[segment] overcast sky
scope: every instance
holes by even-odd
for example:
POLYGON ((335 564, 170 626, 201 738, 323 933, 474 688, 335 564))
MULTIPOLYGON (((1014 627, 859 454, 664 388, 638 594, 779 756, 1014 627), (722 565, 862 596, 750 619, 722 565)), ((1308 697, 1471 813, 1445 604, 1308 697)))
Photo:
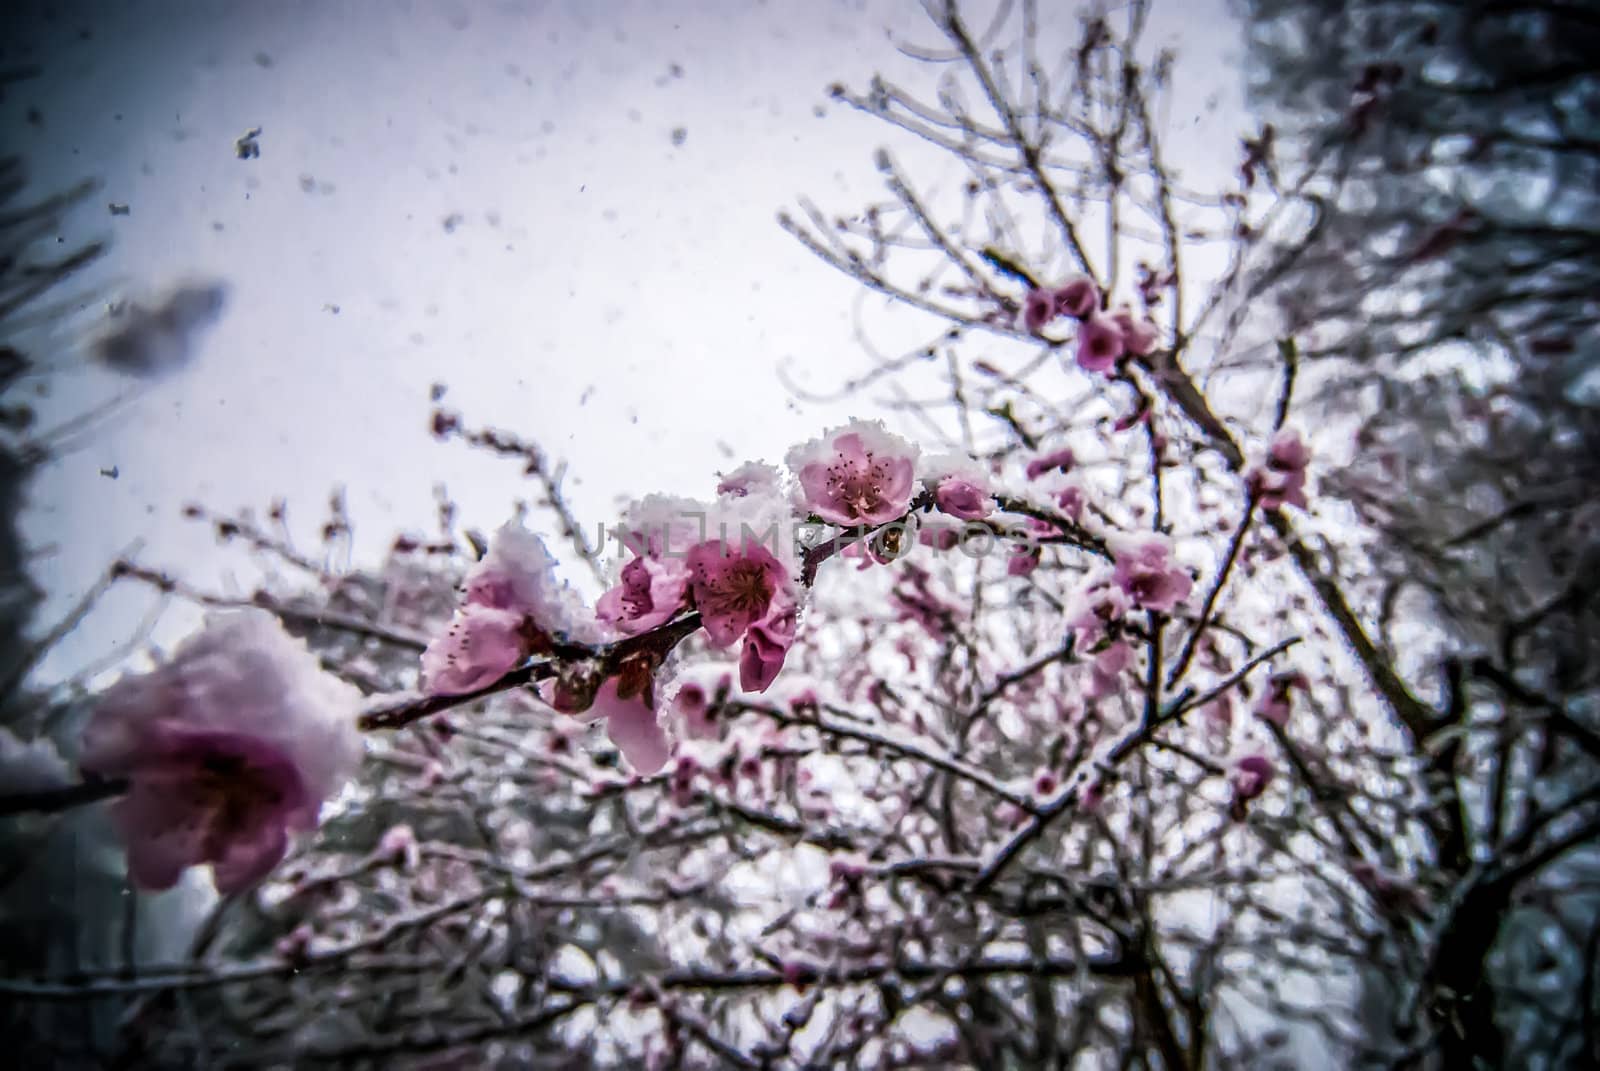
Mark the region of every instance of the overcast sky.
MULTIPOLYGON (((372 561, 398 528, 429 529, 435 483, 447 482, 468 525, 492 529, 530 488, 509 465, 428 438, 428 386, 442 380, 470 421, 517 429, 572 465, 570 495, 590 524, 613 517, 617 495, 709 492, 716 471, 755 457, 779 460, 790 444, 864 407, 799 405, 778 380, 780 363, 817 388, 843 380, 864 365, 851 333, 852 286, 778 229, 774 214, 804 193, 834 212, 854 212, 881 193, 871 154, 891 131, 826 99, 831 81, 863 87, 875 70, 913 86, 928 73, 895 52, 894 40, 933 40, 916 0, 721 2, 163 2, 62 5, 55 20, 7 14, 5 63, 37 62, 43 73, 0 100, 0 135, 27 157, 40 192, 93 175, 105 188, 68 223, 69 242, 109 236, 114 246, 89 277, 109 297, 149 295, 189 278, 225 280, 229 302, 190 370, 149 390, 39 479, 26 529, 56 613, 135 538, 145 563, 179 571, 216 590, 248 591, 252 577, 179 509, 191 500, 225 511, 286 497, 298 532, 315 530, 330 487, 346 486, 361 560, 372 561), (239 160, 234 140, 258 126, 260 157, 239 160)), ((1152 39, 1180 47, 1180 83, 1168 147, 1187 174, 1231 168, 1240 115, 1236 31, 1217 0, 1158 3, 1152 39)), ((60 420, 105 398, 119 385, 82 362, 82 333, 61 340, 62 371, 45 417, 60 420)), ((114 600, 60 653, 55 672, 103 654, 127 634, 144 601, 131 593, 114 600)), ((157 634, 166 640, 186 625, 179 616, 157 634)))

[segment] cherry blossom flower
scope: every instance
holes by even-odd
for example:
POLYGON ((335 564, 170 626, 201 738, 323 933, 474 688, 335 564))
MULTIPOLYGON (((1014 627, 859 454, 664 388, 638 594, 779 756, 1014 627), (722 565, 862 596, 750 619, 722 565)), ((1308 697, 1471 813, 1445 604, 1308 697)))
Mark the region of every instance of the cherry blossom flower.
POLYGON ((751 625, 746 633, 740 661, 740 687, 747 692, 765 692, 776 678, 794 641, 797 629, 798 608, 795 600, 787 589, 780 589, 774 594, 767 616, 751 625))
POLYGON ((1024 299, 1023 320, 1028 331, 1037 333, 1057 315, 1055 296, 1051 291, 1040 289, 1029 290, 1024 299))
POLYGON ((1111 370, 1124 351, 1124 343, 1121 331, 1114 320, 1096 316, 1083 321, 1079 327, 1077 344, 1076 361, 1080 368, 1093 372, 1105 372, 1111 370))
POLYGON ((1057 495, 1057 504, 1063 513, 1075 523, 1080 523, 1086 502, 1086 497, 1082 487, 1074 483, 1062 487, 1057 495))
POLYGON ((1235 807, 1261 796, 1275 775, 1275 768, 1270 759, 1258 753, 1242 755, 1233 763, 1229 777, 1234 793, 1235 807))
POLYGON ((1025 469, 1025 476, 1030 482, 1050 473, 1065 473, 1070 471, 1075 462, 1074 452, 1069 448, 1061 448, 1038 457, 1028 462, 1025 469))
POLYGON ((1075 594, 1066 614, 1068 626, 1074 630, 1076 648, 1081 651, 1090 649, 1106 636, 1113 625, 1119 625, 1126 613, 1129 605, 1126 593, 1115 582, 1114 574, 1109 570, 1102 570, 1089 575, 1075 594))
POLYGON ((1132 648, 1124 641, 1119 639, 1108 644, 1096 654, 1091 667, 1091 681, 1086 693, 1089 698, 1101 698, 1117 693, 1121 674, 1132 663, 1132 648))
POLYGON ((1053 292, 1054 312, 1055 316, 1068 316, 1081 320, 1091 316, 1099 303, 1099 293, 1094 283, 1087 276, 1077 276, 1053 292))
POLYGON ((1286 727, 1291 710, 1291 697, 1294 689, 1308 690, 1309 682, 1303 674, 1292 671, 1274 674, 1269 679, 1267 685, 1255 708, 1257 716, 1281 729, 1286 727))
POLYGON ((775 597, 790 584, 786 570, 767 548, 748 538, 736 547, 720 540, 710 540, 691 549, 687 557, 695 606, 714 645, 724 648, 739 639, 753 624, 766 618, 772 608, 775 597))
POLYGON ((111 806, 111 818, 127 848, 130 878, 143 889, 170 889, 189 866, 211 863, 216 889, 225 894, 248 887, 266 875, 286 854, 290 832, 315 829, 323 805, 355 771, 362 753, 356 722, 361 696, 355 688, 324 672, 302 642, 290 638, 273 615, 253 610, 214 616, 202 632, 184 642, 169 661, 149 673, 121 678, 101 695, 84 731, 80 764, 86 775, 128 780, 128 792, 111 806))
POLYGON ((1121 334, 1123 349, 1126 353, 1137 356, 1147 355, 1154 350, 1159 336, 1158 328, 1147 319, 1136 319, 1130 310, 1123 308, 1112 315, 1112 319, 1121 334))
POLYGON ((914 491, 914 471, 919 451, 914 445, 887 431, 879 422, 858 421, 829 431, 822 438, 795 448, 789 453, 788 465, 797 474, 806 509, 831 523, 843 525, 880 525, 896 519, 907 511, 914 491))
POLYGON ((934 492, 935 506, 944 513, 962 520, 978 520, 988 517, 993 511, 994 507, 989 475, 985 467, 973 459, 956 455, 938 455, 924 459, 922 467, 924 481, 934 492))
POLYGON ((1035 571, 1041 562, 1042 552, 1038 546, 1020 546, 1013 551, 1007 562, 1007 575, 1015 577, 1028 575, 1035 571))
POLYGON ((1270 444, 1263 464, 1252 467, 1247 476, 1247 481, 1264 509, 1279 509, 1286 505, 1309 508, 1305 493, 1306 478, 1310 455, 1298 432, 1285 427, 1277 432, 1270 444))
POLYGON ((1115 558, 1115 580, 1138 608, 1155 611, 1169 611, 1189 596, 1194 582, 1189 573, 1171 560, 1171 543, 1166 537, 1155 533, 1113 538, 1111 545, 1115 558))
POLYGON ((704 687, 696 682, 687 682, 680 686, 673 700, 673 707, 680 716, 684 733, 688 738, 705 740, 716 739, 720 736, 720 727, 710 716, 710 699, 704 687))
POLYGON ((564 638, 593 639, 596 635, 595 623, 570 588, 555 579, 553 561, 540 538, 526 531, 518 521, 511 521, 496 532, 484 557, 471 568, 464 581, 465 597, 447 629, 431 642, 422 656, 422 688, 430 695, 464 695, 494 682, 533 653, 548 649, 555 640, 564 638))
POLYGON ((672 619, 685 605, 690 576, 689 571, 681 560, 664 561, 649 557, 635 557, 623 567, 619 584, 603 594, 595 605, 598 619, 612 625, 625 634, 635 634, 655 628, 672 619))

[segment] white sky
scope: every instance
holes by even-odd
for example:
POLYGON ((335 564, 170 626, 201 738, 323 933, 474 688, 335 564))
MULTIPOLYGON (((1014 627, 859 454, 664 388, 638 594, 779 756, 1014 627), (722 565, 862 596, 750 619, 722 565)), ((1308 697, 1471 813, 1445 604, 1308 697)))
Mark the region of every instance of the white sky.
MULTIPOLYGON (((297 531, 314 532, 331 486, 346 485, 360 559, 373 560, 398 528, 432 530, 434 483, 447 481, 468 525, 489 529, 506 519, 513 498, 534 493, 515 467, 427 436, 428 385, 442 379, 470 422, 515 429, 571 463, 570 496, 589 525, 614 516, 617 495, 709 492, 716 472, 755 457, 779 460, 790 445, 851 413, 792 401, 775 371, 786 360, 819 388, 863 368, 850 328, 854 287, 778 229, 773 216, 802 193, 847 214, 882 196, 871 153, 894 132, 825 98, 830 81, 862 89, 875 70, 914 86, 927 72, 895 53, 887 34, 929 43, 933 36, 915 0, 715 2, 161 2, 73 6, 52 24, 8 16, 6 59, 40 62, 45 73, 0 101, 0 133, 27 156, 40 192, 92 174, 106 185, 65 230, 71 242, 109 235, 115 246, 90 277, 113 294, 154 292, 189 277, 220 277, 231 286, 229 306, 189 371, 152 389, 38 481, 26 531, 43 554, 38 571, 57 613, 135 538, 145 541, 140 559, 218 589, 249 590, 239 554, 218 550, 208 530, 178 516, 188 500, 226 511, 286 496, 297 531), (236 160, 234 139, 261 126, 259 159, 236 160), (131 215, 111 218, 106 202, 127 202, 131 215), (27 106, 41 109, 42 127, 22 122, 27 106)), ((1236 31, 1220 0, 1158 2, 1151 38, 1180 47, 1179 84, 1168 149, 1187 173, 1232 168, 1238 130, 1236 31)), ((128 591, 78 632, 52 665, 57 673, 112 650, 147 604, 128 591)), ((107 375, 82 366, 77 345, 46 409, 46 424, 81 411, 116 387, 107 375)))

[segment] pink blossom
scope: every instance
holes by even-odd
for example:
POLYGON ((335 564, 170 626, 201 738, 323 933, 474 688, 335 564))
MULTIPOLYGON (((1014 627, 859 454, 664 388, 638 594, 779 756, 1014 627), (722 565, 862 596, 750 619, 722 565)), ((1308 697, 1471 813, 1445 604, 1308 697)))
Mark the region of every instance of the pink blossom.
POLYGON ((548 648, 555 639, 570 636, 593 638, 594 622, 569 588, 554 577, 554 563, 541 540, 513 520, 496 532, 484 557, 466 574, 464 601, 445 630, 431 642, 422 657, 422 688, 430 695, 463 695, 494 682, 531 654, 548 648))
POLYGON ((625 697, 619 694, 621 677, 610 677, 599 687, 589 712, 591 717, 604 719, 608 735, 635 771, 645 775, 654 774, 664 767, 671 751, 667 738, 650 703, 651 687, 648 683, 642 693, 625 697))
POLYGON ((1295 672, 1272 674, 1268 681, 1267 686, 1255 708, 1257 716, 1281 729, 1286 727, 1291 710, 1292 691, 1297 688, 1303 691, 1309 689, 1309 683, 1302 673, 1295 672))
MULTIPOLYGON (((789 701, 790 711, 797 714, 808 711, 815 713, 820 707, 820 700, 814 689, 806 688, 794 694, 789 701)), ((802 770, 801 774, 805 777, 809 777, 809 770, 802 770)))
POLYGON ((648 557, 635 557, 623 567, 619 584, 602 595, 596 605, 596 616, 626 634, 635 634, 651 630, 671 620, 685 605, 690 576, 688 570, 680 560, 663 561, 648 557))
POLYGON ((1081 651, 1089 649, 1108 633, 1112 626, 1120 624, 1128 608, 1128 600, 1124 591, 1114 583, 1113 574, 1104 570, 1090 575, 1076 593, 1067 611, 1067 625, 1074 630, 1076 648, 1081 651))
POLYGON ((859 421, 830 431, 822 438, 796 448, 789 456, 790 468, 797 473, 806 508, 828 522, 843 525, 880 525, 896 519, 907 511, 914 491, 914 474, 918 451, 914 445, 886 431, 880 423, 859 421))
POLYGON ((524 627, 525 618, 521 613, 470 604, 457 611, 444 632, 429 643, 421 658, 423 689, 429 695, 458 695, 473 692, 498 680, 527 657, 531 645, 524 627))
POLYGON ((938 508, 945 513, 963 520, 978 520, 989 516, 993 509, 993 503, 987 485, 957 474, 943 478, 938 484, 935 494, 935 502, 938 508))
POLYGON ((1182 567, 1171 561, 1171 543, 1166 537, 1152 533, 1112 540, 1116 582, 1139 608, 1167 612, 1188 597, 1193 585, 1193 578, 1182 567))
POLYGON ((1075 462, 1073 451, 1069 448, 1063 448, 1043 455, 1028 462, 1025 471, 1026 478, 1031 482, 1048 473, 1057 472, 1065 473, 1070 471, 1075 462))
POLYGON ((927 523, 920 529, 918 537, 920 543, 940 551, 945 551, 955 548, 960 542, 962 529, 958 526, 949 524, 927 523))
POLYGON ((1099 293, 1094 283, 1086 276, 1077 276, 1053 292, 1054 315, 1061 316, 1069 316, 1081 320, 1090 317, 1099 303, 1099 293))
POLYGON ((1075 523, 1080 522, 1086 502, 1086 498, 1083 489, 1076 484, 1070 484, 1060 490, 1057 497, 1057 504, 1064 514, 1075 523))
POLYGON ((1112 318, 1121 333, 1124 352, 1137 356, 1147 355, 1153 351, 1159 336, 1157 328, 1146 319, 1135 319, 1132 313, 1124 308, 1113 314, 1112 318))
POLYGON ((1029 575, 1036 570, 1041 561, 1042 551, 1037 547, 1021 546, 1014 550, 1007 562, 1007 575, 1016 577, 1029 575))
POLYGON ((777 677, 796 635, 798 610, 795 600, 787 590, 779 590, 773 597, 769 611, 763 619, 750 626, 746 634, 740 661, 740 687, 747 692, 765 692, 777 677))
POLYGON ((1024 299, 1023 320, 1028 331, 1037 333, 1057 315, 1055 299, 1053 292, 1040 289, 1029 290, 1024 299))
POLYGON ((1104 372, 1111 370, 1124 351, 1124 344, 1121 332, 1114 320, 1095 316, 1083 321, 1079 328, 1076 360, 1079 367, 1087 371, 1104 372))
POLYGON ((1285 428, 1278 431, 1269 446, 1264 464, 1252 468, 1246 477, 1249 485, 1258 496, 1262 507, 1270 510, 1292 505, 1304 509, 1308 507, 1305 490, 1310 454, 1296 430, 1285 428))
POLYGON ((1260 754, 1248 754, 1236 759, 1229 776, 1237 801, 1243 802, 1258 798, 1265 790, 1275 775, 1274 765, 1269 758, 1260 754))
POLYGON ((685 734, 692 739, 717 739, 720 734, 719 727, 710 714, 711 705, 705 689, 699 684, 691 682, 681 685, 672 703, 682 719, 685 734))
POLYGON ((706 631, 716 646, 725 647, 736 641, 749 627, 767 616, 778 593, 789 585, 786 571, 770 551, 752 539, 746 539, 738 549, 720 540, 712 540, 692 548, 687 556, 694 602, 706 631))
POLYGON ((1089 698, 1102 698, 1117 692, 1121 674, 1132 662, 1132 650, 1126 642, 1120 639, 1110 643, 1096 655, 1091 668, 1091 682, 1087 694, 1089 698))
POLYGON ((144 889, 173 887, 186 867, 210 863, 217 890, 229 894, 259 881, 285 856, 290 831, 314 830, 324 801, 335 794, 360 763, 361 747, 356 725, 360 693, 322 670, 317 659, 266 612, 246 611, 213 617, 202 632, 181 644, 170 661, 147 674, 122 678, 102 694, 84 732, 80 765, 88 775, 128 780, 128 793, 111 806, 111 817, 127 848, 130 879, 144 889))

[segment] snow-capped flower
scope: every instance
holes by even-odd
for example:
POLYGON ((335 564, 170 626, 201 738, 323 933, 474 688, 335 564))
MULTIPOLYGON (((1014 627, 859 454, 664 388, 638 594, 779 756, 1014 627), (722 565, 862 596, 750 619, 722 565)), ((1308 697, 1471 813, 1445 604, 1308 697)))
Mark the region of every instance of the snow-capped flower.
POLYGON ((968 457, 950 454, 924 458, 921 465, 924 483, 934 491, 935 504, 940 511, 963 520, 980 520, 990 515, 994 508, 989 471, 982 464, 968 457))
POLYGON ((1099 293, 1094 283, 1087 276, 1077 276, 1054 291, 1053 296, 1055 316, 1068 316, 1082 320, 1092 315, 1099 302, 1099 293))
POLYGON ((1090 698, 1101 698, 1116 693, 1122 672, 1132 663, 1132 649, 1125 641, 1119 639, 1108 644, 1095 655, 1091 668, 1091 681, 1086 695, 1090 698))
POLYGON ((682 560, 635 557, 623 567, 619 584, 604 593, 596 603, 596 614, 599 619, 612 625, 625 634, 635 634, 655 628, 669 621, 685 606, 690 573, 682 560))
POLYGON ((483 558, 465 576, 463 602, 447 628, 429 644, 422 657, 422 687, 429 695, 464 695, 494 682, 528 656, 548 648, 557 639, 591 640, 598 636, 592 616, 569 587, 555 578, 554 561, 539 538, 513 519, 495 533, 483 558))
POLYGON ((1076 362, 1081 369, 1093 372, 1106 372, 1113 368, 1117 360, 1124 354, 1124 343, 1121 330, 1114 320, 1097 316, 1091 316, 1080 324, 1077 341, 1076 362))
POLYGON ((1038 546, 1023 545, 1016 547, 1008 558, 1006 571, 1008 576, 1018 577, 1028 575, 1035 571, 1041 562, 1042 552, 1038 546))
POLYGON ((916 446, 891 433, 878 422, 857 421, 829 431, 821 438, 797 447, 788 454, 789 467, 797 474, 805 508, 831 523, 843 525, 880 525, 904 515, 913 496, 915 465, 919 452, 916 446))
POLYGON ((1146 533, 1138 535, 1115 537, 1110 541, 1115 560, 1115 580, 1137 607, 1148 610, 1169 611, 1189 596, 1194 581, 1186 570, 1172 561, 1172 545, 1166 537, 1155 533, 1146 533))
POLYGON ((286 854, 289 832, 315 829, 323 802, 335 794, 360 764, 361 746, 356 724, 361 693, 326 672, 301 642, 290 638, 273 615, 252 609, 213 617, 202 632, 181 644, 170 661, 149 673, 121 678, 101 695, 84 732, 80 765, 88 775, 129 781, 128 793, 111 805, 111 817, 127 848, 130 877, 144 889, 169 889, 189 865, 212 864, 216 888, 225 894, 245 888, 266 875, 286 854))

